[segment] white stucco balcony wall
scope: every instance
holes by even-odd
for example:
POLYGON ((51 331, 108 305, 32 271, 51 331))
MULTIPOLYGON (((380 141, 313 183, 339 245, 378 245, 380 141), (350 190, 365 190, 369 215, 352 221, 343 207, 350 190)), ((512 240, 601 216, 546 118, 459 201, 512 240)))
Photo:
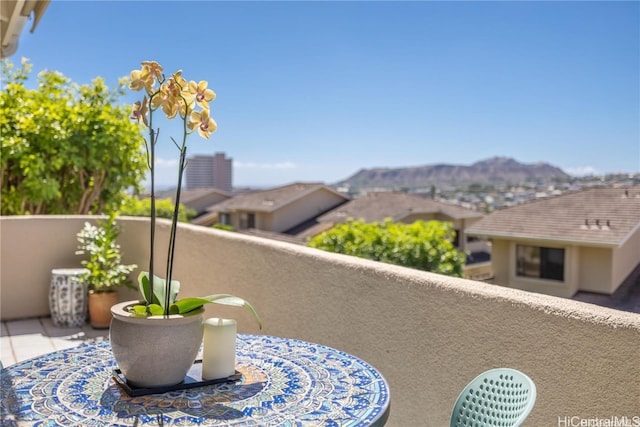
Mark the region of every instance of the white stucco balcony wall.
MULTIPOLYGON (((228 292, 252 301, 266 326, 260 332, 248 314, 238 308, 207 307, 207 317, 236 317, 240 332, 273 334, 316 342, 357 355, 378 368, 389 382, 392 398, 389 426, 446 426, 452 406, 460 390, 481 371, 496 367, 512 367, 527 373, 536 383, 539 397, 526 425, 558 425, 559 417, 601 418, 640 416, 640 315, 564 299, 418 271, 320 251, 282 242, 184 224, 179 228, 174 276, 182 282, 182 297, 228 292)), ((1 252, 1 319, 48 315, 47 297, 51 268, 78 266, 75 235, 87 217, 36 216, 0 218, 1 252)), ((119 218, 123 230, 120 241, 127 262, 144 266, 148 255, 148 221, 144 218, 119 218)), ((169 225, 167 221, 159 221, 157 270, 163 267, 169 225)), ((137 295, 122 292, 122 299, 132 299, 137 295)))

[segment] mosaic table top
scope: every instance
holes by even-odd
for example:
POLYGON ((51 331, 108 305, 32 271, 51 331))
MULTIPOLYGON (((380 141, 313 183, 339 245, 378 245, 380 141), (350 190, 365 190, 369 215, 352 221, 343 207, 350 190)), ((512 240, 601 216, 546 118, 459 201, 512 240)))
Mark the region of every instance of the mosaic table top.
POLYGON ((108 341, 88 344, 38 357, 7 367, 1 371, 0 410, 1 427, 30 425, 34 426, 193 426, 384 426, 389 410, 389 389, 385 380, 377 370, 359 358, 328 347, 303 341, 270 336, 238 334, 237 343, 237 368, 243 378, 235 384, 220 384, 147 396, 131 397, 112 380, 112 369, 116 367, 108 341))

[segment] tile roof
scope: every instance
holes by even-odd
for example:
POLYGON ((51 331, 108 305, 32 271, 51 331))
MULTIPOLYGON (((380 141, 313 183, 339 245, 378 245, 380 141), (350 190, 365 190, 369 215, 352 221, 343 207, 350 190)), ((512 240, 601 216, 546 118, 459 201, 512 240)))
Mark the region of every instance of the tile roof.
POLYGON ((192 224, 206 226, 211 226, 215 224, 218 220, 218 213, 207 210, 206 212, 202 214, 197 216, 190 221, 192 224))
POLYGON ((415 195, 397 192, 372 192, 350 201, 318 218, 319 222, 344 222, 347 218, 361 219, 367 222, 379 222, 389 217, 395 220, 401 220, 411 214, 442 214, 455 219, 470 218, 479 218, 484 217, 482 213, 415 195))
MULTIPOLYGON (((211 195, 218 195, 229 198, 231 197, 231 194, 223 190, 212 188, 204 188, 200 189, 182 190, 181 195, 181 203, 186 204, 211 195)), ((172 196, 172 200, 174 200, 176 196, 172 196)))
POLYGON ((293 183, 291 184, 267 190, 259 191, 237 195, 216 205, 211 209, 220 212, 240 210, 249 210, 259 212, 272 212, 290 203, 315 191, 322 189, 336 194, 348 201, 348 198, 325 185, 321 183, 293 183))
POLYGON ((514 206, 495 211, 473 225, 467 230, 467 234, 488 237, 503 237, 525 239, 539 239, 563 242, 571 242, 604 246, 620 246, 640 227, 640 185, 628 187, 596 187, 548 198, 535 200, 514 206))

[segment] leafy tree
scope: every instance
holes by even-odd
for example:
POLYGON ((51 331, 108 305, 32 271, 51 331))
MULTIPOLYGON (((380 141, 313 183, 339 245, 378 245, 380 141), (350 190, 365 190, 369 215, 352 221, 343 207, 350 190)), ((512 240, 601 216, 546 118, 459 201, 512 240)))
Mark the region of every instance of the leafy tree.
MULTIPOLYGON (((133 196, 126 196, 119 211, 120 215, 139 216, 149 217, 151 208, 151 199, 149 198, 140 199, 133 196)), ((174 206, 173 201, 169 198, 164 199, 157 199, 155 205, 157 217, 171 219, 173 214, 174 206)), ((196 212, 193 210, 186 207, 181 203, 179 207, 178 221, 187 222, 195 216, 196 212)))
POLYGON ((115 103, 124 92, 122 83, 116 90, 109 90, 101 77, 94 79, 90 85, 77 85, 59 72, 43 71, 37 75, 37 89, 28 89, 27 84, 32 65, 24 59, 19 67, 7 60, 3 61, 0 68, 4 85, 0 93, 0 137, 2 148, 0 159, 1 211, 2 215, 27 214, 100 213, 117 209, 126 189, 139 189, 146 170, 146 161, 142 147, 143 142, 138 126, 130 121, 128 111, 115 103))
POLYGON ((308 242, 308 246, 320 249, 418 269, 451 276, 461 277, 465 259, 464 253, 457 250, 452 243, 455 233, 450 223, 435 221, 417 221, 411 224, 395 223, 388 219, 381 223, 369 223, 359 220, 350 220, 314 237, 308 242))

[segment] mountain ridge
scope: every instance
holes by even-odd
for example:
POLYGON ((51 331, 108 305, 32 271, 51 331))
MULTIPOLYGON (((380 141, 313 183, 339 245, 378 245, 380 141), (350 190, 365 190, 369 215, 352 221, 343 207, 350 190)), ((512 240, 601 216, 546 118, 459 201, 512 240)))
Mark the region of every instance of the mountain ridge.
POLYGON ((472 185, 516 185, 534 182, 548 182, 567 181, 572 177, 559 168, 544 162, 525 164, 508 157, 495 156, 487 159, 481 160, 470 165, 438 164, 419 166, 392 168, 382 167, 361 169, 349 177, 336 183, 335 187, 347 187, 351 189, 384 188, 394 189, 401 188, 411 189, 435 187, 458 187, 472 185))

